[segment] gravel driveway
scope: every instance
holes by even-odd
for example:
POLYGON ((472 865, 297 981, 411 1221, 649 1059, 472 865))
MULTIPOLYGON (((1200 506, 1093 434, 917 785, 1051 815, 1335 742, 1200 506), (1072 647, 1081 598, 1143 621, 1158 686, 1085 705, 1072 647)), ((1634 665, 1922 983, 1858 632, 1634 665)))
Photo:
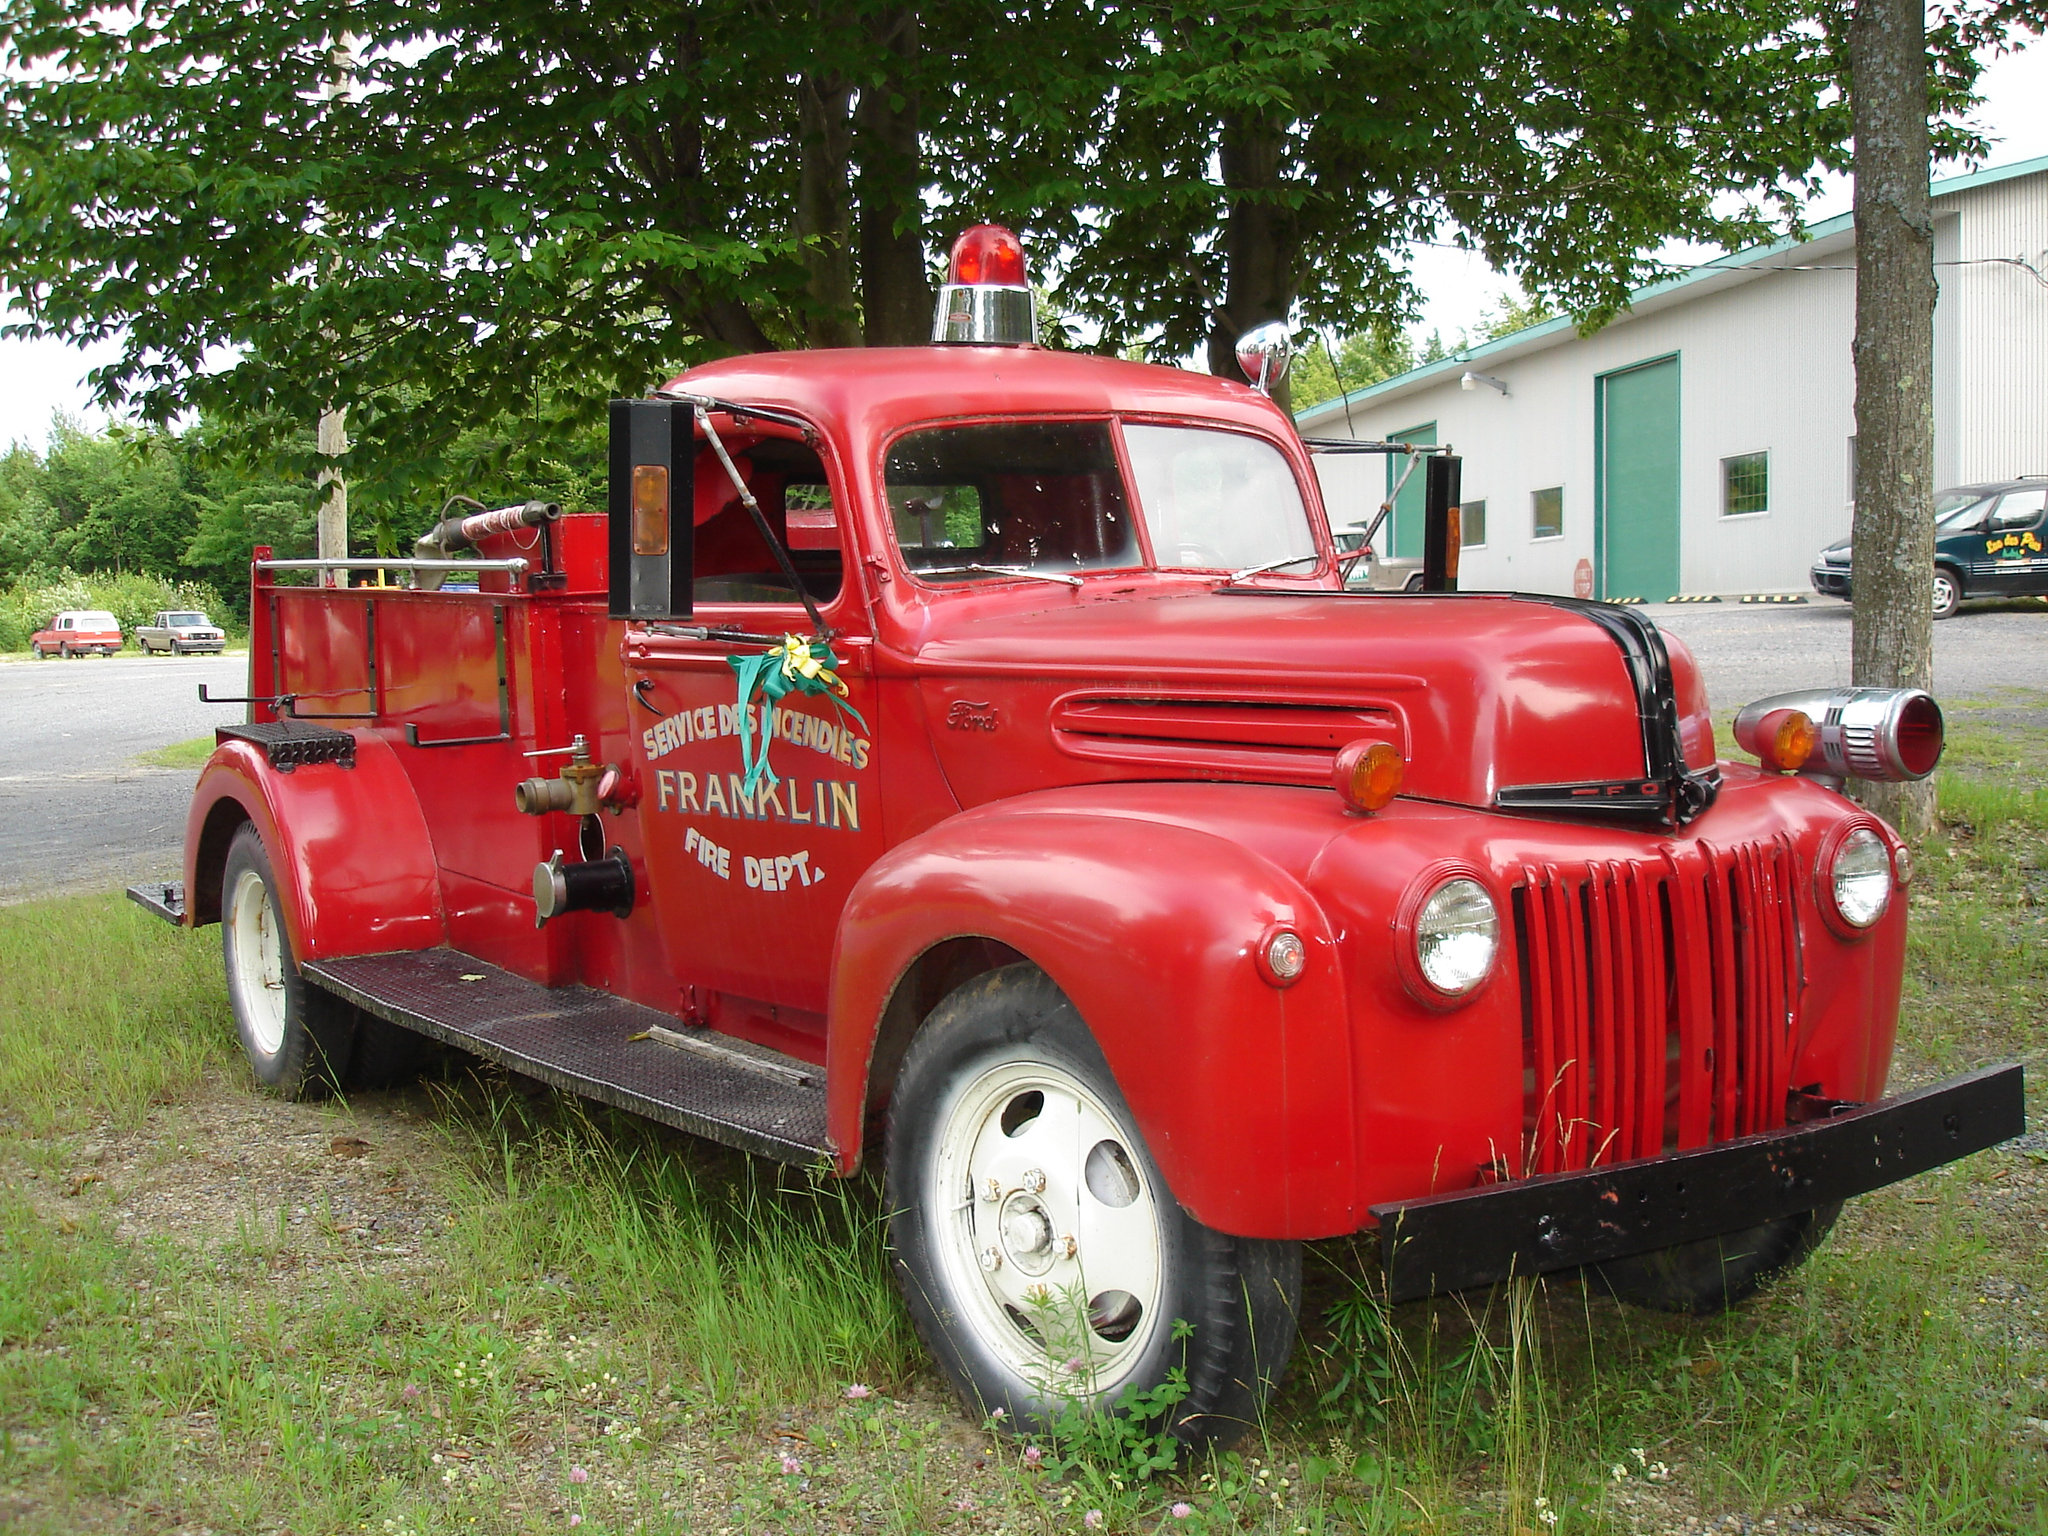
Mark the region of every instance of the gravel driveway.
POLYGON ((229 696, 244 693, 247 660, 243 657, 124 657, 0 662, 0 903, 72 891, 117 888, 136 878, 174 878, 180 873, 185 817, 197 773, 140 765, 137 754, 210 733, 216 725, 243 719, 244 707, 201 704, 196 684, 229 696))

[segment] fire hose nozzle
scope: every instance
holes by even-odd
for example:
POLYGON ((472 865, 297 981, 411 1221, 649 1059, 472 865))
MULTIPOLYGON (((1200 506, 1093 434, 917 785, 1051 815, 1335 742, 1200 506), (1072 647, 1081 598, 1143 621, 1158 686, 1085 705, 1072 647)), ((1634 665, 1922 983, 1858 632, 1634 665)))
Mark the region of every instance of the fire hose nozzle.
POLYGON ((514 788, 515 804, 520 813, 531 815, 570 811, 574 807, 578 786, 572 781, 562 778, 537 778, 520 781, 514 788))

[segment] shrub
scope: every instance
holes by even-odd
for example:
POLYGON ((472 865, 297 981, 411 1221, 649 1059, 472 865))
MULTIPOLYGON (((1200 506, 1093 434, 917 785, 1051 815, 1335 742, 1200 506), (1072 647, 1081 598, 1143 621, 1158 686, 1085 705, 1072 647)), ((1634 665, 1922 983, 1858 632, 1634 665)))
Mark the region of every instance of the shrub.
POLYGON ((126 635, 149 622, 157 611, 170 608, 201 609, 220 622, 230 613, 220 594, 209 585, 137 573, 81 575, 68 570, 39 570, 28 573, 0 593, 0 651, 26 650, 31 636, 63 609, 103 609, 114 614, 126 635))

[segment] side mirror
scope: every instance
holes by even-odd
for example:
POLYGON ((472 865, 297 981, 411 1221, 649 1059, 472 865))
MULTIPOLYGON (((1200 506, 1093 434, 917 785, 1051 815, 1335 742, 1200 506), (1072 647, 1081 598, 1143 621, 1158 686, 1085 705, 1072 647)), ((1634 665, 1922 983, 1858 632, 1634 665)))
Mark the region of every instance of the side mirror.
POLYGON ((1240 336, 1235 345, 1236 360, 1248 379, 1262 393, 1268 394, 1286 375, 1291 357, 1289 326, 1283 321, 1271 321, 1256 327, 1240 336))
POLYGON ((612 618, 669 619, 689 617, 693 608, 693 522, 694 408, 687 404, 655 400, 612 400, 609 409, 609 611, 612 618))

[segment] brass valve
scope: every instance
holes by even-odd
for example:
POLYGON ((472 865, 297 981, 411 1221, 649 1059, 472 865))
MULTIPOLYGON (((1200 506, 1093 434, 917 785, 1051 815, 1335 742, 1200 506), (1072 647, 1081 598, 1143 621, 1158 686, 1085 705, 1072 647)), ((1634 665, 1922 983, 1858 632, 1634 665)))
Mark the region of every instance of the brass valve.
POLYGON ((515 804, 520 812, 531 815, 565 812, 579 816, 595 816, 602 807, 601 782, 609 770, 591 759, 587 738, 578 733, 569 747, 539 750, 522 754, 530 759, 568 753, 571 757, 555 778, 529 778, 515 786, 515 804))

